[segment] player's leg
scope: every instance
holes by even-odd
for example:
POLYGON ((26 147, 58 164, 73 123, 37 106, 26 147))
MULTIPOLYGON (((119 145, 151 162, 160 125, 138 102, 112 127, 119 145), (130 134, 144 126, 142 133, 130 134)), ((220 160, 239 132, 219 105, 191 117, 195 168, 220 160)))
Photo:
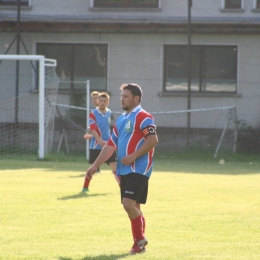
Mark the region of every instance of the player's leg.
POLYGON ((142 175, 134 173, 132 173, 125 176, 122 176, 121 181, 121 193, 122 203, 124 208, 127 213, 131 223, 132 235, 133 235, 134 243, 130 251, 131 254, 140 253, 145 252, 145 247, 148 242, 144 235, 144 229, 143 217, 142 213, 140 209, 140 203, 144 204, 146 202, 148 187, 148 178, 142 175))
MULTIPOLYGON (((98 156, 101 150, 91 149, 90 148, 90 153, 89 164, 93 164, 94 162, 98 156)), ((85 178, 83 186, 82 192, 86 192, 89 191, 89 187, 91 179, 88 179, 86 175, 85 178)))
POLYGON ((136 207, 140 212, 142 217, 143 231, 144 235, 145 235, 146 221, 143 214, 141 210, 141 205, 138 203, 136 203, 136 207))

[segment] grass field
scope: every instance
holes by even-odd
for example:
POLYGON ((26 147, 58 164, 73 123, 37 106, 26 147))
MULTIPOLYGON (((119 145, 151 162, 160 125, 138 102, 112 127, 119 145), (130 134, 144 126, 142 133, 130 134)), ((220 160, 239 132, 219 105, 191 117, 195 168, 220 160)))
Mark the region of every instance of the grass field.
POLYGON ((0 193, 1 199, 0 222, 0 259, 20 259, 33 260, 37 259, 78 260, 146 259, 171 260, 211 259, 260 260, 260 164, 256 160, 230 161, 221 164, 216 160, 188 160, 174 159, 166 156, 156 160, 153 174, 150 183, 148 201, 143 210, 147 223, 147 230, 146 234, 149 241, 146 254, 131 256, 127 254, 132 244, 130 222, 119 201, 119 189, 109 168, 105 165, 101 167, 102 172, 94 177, 87 195, 81 193, 85 170, 88 166, 87 162, 81 161, 71 162, 6 159, 0 159, 0 193))

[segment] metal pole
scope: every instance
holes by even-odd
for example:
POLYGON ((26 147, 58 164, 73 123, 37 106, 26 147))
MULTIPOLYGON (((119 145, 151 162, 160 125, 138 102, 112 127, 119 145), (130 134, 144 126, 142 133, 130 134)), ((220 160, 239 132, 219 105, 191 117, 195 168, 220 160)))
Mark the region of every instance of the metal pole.
MULTIPOLYGON (((190 110, 191 108, 191 12, 192 0, 188 0, 188 60, 188 84, 187 103, 187 110, 190 110)), ((188 150, 190 146, 190 126, 191 114, 189 111, 187 114, 187 146, 188 150)))
POLYGON ((39 159, 43 159, 45 154, 45 147, 44 124, 45 113, 44 108, 45 86, 45 61, 44 56, 40 56, 39 61, 39 85, 39 149, 38 153, 39 155, 39 159))
MULTIPOLYGON (((86 109, 87 107, 86 114, 86 132, 88 131, 89 125, 89 121, 90 105, 90 80, 87 80, 86 85, 86 109)), ((86 140, 86 158, 88 161, 89 157, 89 140, 86 140)))
MULTIPOLYGON (((19 87, 19 60, 17 60, 16 63, 16 72, 15 91, 15 117, 14 122, 15 120, 14 140, 14 143, 16 143, 16 130, 18 127, 18 109, 19 103, 18 105, 19 87)), ((20 53, 20 0, 17 0, 17 25, 16 46, 16 54, 19 55, 20 53)))

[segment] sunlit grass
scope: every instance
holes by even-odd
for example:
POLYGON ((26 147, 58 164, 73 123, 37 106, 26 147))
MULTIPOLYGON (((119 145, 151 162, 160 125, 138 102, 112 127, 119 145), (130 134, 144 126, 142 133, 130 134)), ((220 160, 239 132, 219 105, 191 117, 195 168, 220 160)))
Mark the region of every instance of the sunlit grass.
POLYGON ((25 160, 18 160, 8 159, 0 161, 0 194, 1 198, 0 223, 1 227, 0 242, 0 259, 58 259, 63 260, 88 259, 92 260, 133 259, 177 259, 213 259, 256 260, 260 259, 260 245, 259 241, 260 221, 259 215, 260 209, 260 168, 258 162, 252 160, 241 162, 232 161, 225 158, 225 164, 219 164, 219 159, 207 161, 185 160, 169 158, 156 159, 153 175, 150 181, 148 203, 142 208, 147 220, 147 236, 149 243, 145 254, 133 256, 127 254, 132 244, 130 222, 120 203, 119 194, 119 189, 108 166, 103 165, 101 174, 95 175, 90 187, 90 192, 86 195, 81 193, 85 170, 89 165, 83 161, 73 162, 25 160))

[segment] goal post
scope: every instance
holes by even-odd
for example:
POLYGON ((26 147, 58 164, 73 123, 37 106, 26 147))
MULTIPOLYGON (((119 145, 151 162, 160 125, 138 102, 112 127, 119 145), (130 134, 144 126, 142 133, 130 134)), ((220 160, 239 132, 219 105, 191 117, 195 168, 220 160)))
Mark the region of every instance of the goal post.
MULTIPOLYGON (((0 104, 2 102, 8 101, 8 99, 17 99, 22 98, 27 95, 32 95, 23 103, 27 103, 27 107, 33 99, 32 94, 33 92, 38 91, 38 131, 38 153, 39 159, 43 159, 45 152, 45 146, 46 142, 45 137, 46 133, 45 132, 46 124, 45 119, 47 115, 45 110, 46 102, 45 98, 49 103, 46 90, 49 86, 52 89, 51 94, 53 100, 57 96, 58 84, 58 79, 56 76, 54 69, 57 65, 56 60, 48 59, 41 55, 0 55, 0 77, 2 77, 6 80, 1 81, 2 87, 6 89, 4 90, 12 92, 7 88, 5 88, 5 84, 9 86, 9 82, 12 81, 16 77, 26 78, 26 83, 22 82, 26 87, 22 86, 21 95, 19 92, 14 95, 9 97, 5 99, 4 97, 0 100, 0 104), (26 61, 31 62, 31 65, 22 66, 21 68, 22 72, 17 75, 13 74, 14 64, 12 63, 3 66, 3 61, 22 62, 26 61), (32 87, 30 88, 26 85, 34 85, 37 80, 38 89, 32 87), (33 62, 37 62, 37 69, 36 71, 33 65, 33 62), (46 75, 47 68, 51 68, 47 77, 46 75), (2 66, 5 68, 1 71, 2 66), (56 83, 52 85, 54 81, 56 83), (51 78, 51 80, 47 78, 51 78)), ((27 124, 32 123, 35 119, 30 121, 27 117, 25 120, 27 124)), ((10 116, 7 115, 5 120, 10 121, 10 116)), ((14 107, 10 107, 10 111, 14 111, 14 107)), ((4 120, 0 119, 2 123, 5 123, 4 120)), ((26 114, 26 107, 24 110, 24 114, 26 114)), ((23 119, 27 115, 22 115, 23 119)))
MULTIPOLYGON (((90 105, 90 80, 87 80, 86 85, 86 106, 87 110, 86 117, 86 132, 89 128, 89 121, 90 105)), ((86 159, 89 160, 89 140, 86 140, 86 159)))

